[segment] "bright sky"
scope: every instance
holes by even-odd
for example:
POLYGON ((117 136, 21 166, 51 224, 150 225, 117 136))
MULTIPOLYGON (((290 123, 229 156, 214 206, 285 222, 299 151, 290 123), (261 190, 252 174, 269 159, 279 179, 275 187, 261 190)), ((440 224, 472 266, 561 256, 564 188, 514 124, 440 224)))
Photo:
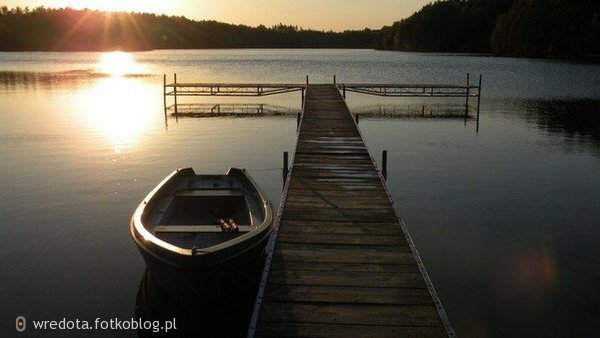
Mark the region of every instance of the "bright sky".
POLYGON ((0 5, 5 5, 11 8, 16 6, 33 8, 39 6, 85 8, 108 10, 162 13, 169 15, 182 15, 188 18, 198 20, 215 20, 230 23, 255 26, 261 24, 268 26, 281 23, 322 30, 332 30, 339 31, 347 29, 378 28, 408 16, 434 0, 291 0, 287 1, 279 0, 46 0, 0 0, 0 5))

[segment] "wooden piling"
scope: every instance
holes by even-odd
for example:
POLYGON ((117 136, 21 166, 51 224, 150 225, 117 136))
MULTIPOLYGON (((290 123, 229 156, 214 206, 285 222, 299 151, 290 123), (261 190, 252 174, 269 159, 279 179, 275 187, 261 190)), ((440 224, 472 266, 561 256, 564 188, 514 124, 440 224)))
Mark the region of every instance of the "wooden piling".
POLYGON ((174 97, 174 103, 175 113, 177 116, 178 112, 177 94, 177 75, 178 74, 174 73, 174 83, 173 87, 174 97))
POLYGON ((482 78, 482 74, 480 74, 479 79, 478 90, 477 107, 477 119, 479 120, 480 105, 481 99, 482 78))
POLYGON ((289 154, 287 151, 283 153, 283 166, 282 171, 283 175, 283 179, 284 185, 287 178, 289 171, 289 154))
POLYGON ((387 181, 387 150, 383 150, 382 153, 382 167, 381 169, 382 175, 387 181))
POLYGON ((164 111, 165 121, 167 118, 167 93, 166 78, 166 74, 163 74, 163 101, 164 111))
POLYGON ((470 87, 470 73, 467 73, 467 83, 466 94, 465 113, 465 120, 468 116, 469 103, 470 87))

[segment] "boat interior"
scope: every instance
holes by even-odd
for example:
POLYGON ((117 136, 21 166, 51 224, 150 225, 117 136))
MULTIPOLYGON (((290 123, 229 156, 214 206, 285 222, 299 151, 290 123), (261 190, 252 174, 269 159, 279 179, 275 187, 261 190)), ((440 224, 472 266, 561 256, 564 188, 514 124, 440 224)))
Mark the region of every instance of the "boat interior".
POLYGON ((247 190, 236 178, 225 175, 200 175, 182 179, 169 193, 165 194, 155 210, 154 225, 150 227, 156 237, 182 248, 204 248, 216 245, 235 238, 255 229, 260 222, 260 207, 258 203, 249 198, 247 190))

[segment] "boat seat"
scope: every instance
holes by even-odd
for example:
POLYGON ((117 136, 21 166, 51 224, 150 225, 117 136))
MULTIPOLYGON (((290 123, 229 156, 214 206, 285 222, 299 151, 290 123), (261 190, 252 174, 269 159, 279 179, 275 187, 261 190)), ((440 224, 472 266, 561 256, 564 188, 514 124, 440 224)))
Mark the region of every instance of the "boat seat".
POLYGON ((194 190, 186 190, 178 191, 173 194, 176 196, 244 196, 244 194, 241 190, 215 189, 196 189, 194 190))
MULTIPOLYGON (((218 225, 161 225, 153 228, 155 233, 222 233, 229 233, 227 232, 223 232, 218 225)), ((239 231, 240 233, 252 231, 256 227, 249 225, 238 225, 239 231)), ((235 233, 234 231, 230 233, 235 233)))

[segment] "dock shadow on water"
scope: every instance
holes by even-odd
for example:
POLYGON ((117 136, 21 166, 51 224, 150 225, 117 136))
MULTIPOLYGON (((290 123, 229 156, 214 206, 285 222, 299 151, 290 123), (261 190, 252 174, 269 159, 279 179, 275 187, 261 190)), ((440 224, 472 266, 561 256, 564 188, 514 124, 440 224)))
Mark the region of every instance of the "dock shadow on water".
POLYGON ((136 319, 153 322, 158 321, 162 323, 175 321, 176 330, 155 332, 151 330, 138 330, 138 337, 245 337, 259 284, 260 274, 264 260, 264 256, 258 264, 254 263, 246 265, 244 269, 222 266, 210 271, 203 271, 202 282, 193 283, 191 287, 189 283, 168 282, 167 276, 157 276, 147 268, 142 277, 136 298, 135 313, 136 319))

